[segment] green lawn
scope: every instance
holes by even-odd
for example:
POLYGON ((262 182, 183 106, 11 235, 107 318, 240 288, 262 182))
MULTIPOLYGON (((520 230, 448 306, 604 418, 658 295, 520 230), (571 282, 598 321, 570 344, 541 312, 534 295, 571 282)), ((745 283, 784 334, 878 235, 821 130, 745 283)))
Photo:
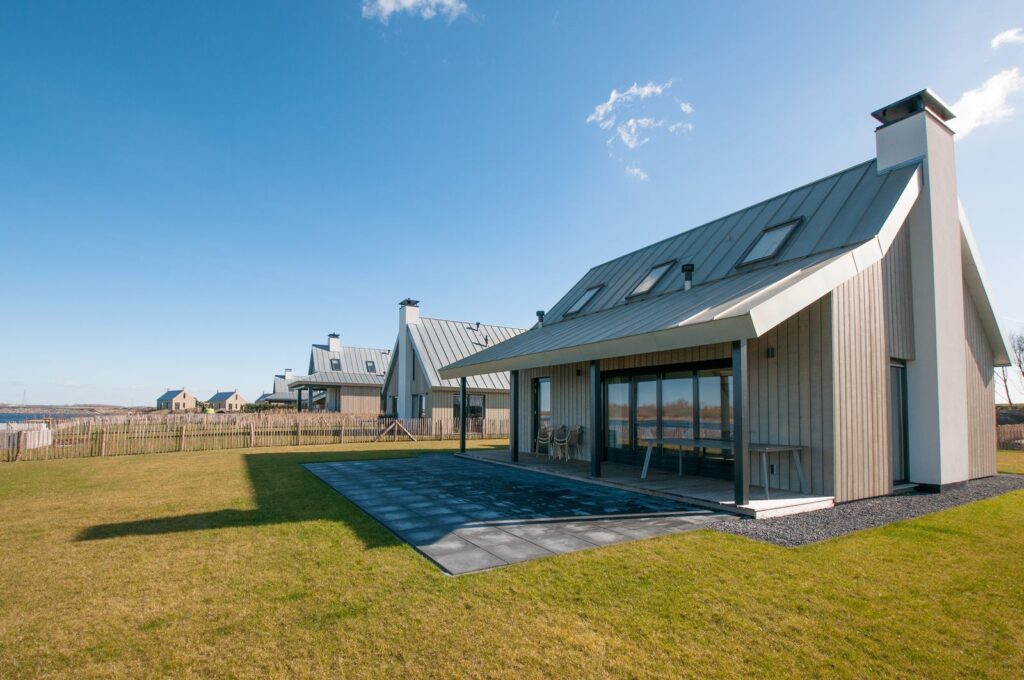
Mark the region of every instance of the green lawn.
POLYGON ((489 572, 452 579, 302 469, 299 462, 410 455, 412 447, 390 444, 390 451, 364 445, 283 451, 255 450, 4 464, 0 474, 0 678, 43 676, 385 677, 676 676, 711 677, 832 676, 1019 677, 1024 660, 1024 492, 802 548, 789 550, 707 530, 533 561, 489 572))
POLYGON ((1019 474, 1024 474, 1024 451, 1004 450, 1000 450, 997 454, 997 465, 999 472, 1019 474))

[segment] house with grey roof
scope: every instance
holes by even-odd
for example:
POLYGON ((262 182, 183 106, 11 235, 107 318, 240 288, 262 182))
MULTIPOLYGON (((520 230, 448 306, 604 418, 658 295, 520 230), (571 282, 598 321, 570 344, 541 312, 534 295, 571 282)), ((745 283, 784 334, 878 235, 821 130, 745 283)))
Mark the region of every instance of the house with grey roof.
POLYGON ((286 368, 282 374, 274 375, 272 391, 268 393, 264 393, 256 399, 256 403, 263 403, 295 406, 297 402, 298 393, 291 383, 297 379, 306 376, 295 376, 291 368, 286 368))
POLYGON ((390 351, 382 349, 342 346, 338 333, 330 333, 327 344, 314 344, 311 348, 308 375, 292 379, 289 384, 298 394, 297 406, 299 410, 316 410, 354 414, 377 415, 381 410, 381 391, 385 373, 390 362, 390 351))
POLYGON ((182 411, 190 411, 196 408, 197 401, 195 397, 189 393, 183 388, 179 390, 173 390, 169 388, 157 399, 156 406, 157 410, 182 411))
MULTIPOLYGON (((451 421, 460 417, 460 380, 442 377, 439 372, 442 367, 508 340, 522 333, 524 329, 473 322, 446 320, 420 316, 419 301, 406 299, 399 303, 399 326, 391 364, 385 377, 383 391, 386 413, 403 418, 426 418, 435 421, 451 421)), ((500 420, 509 418, 509 375, 506 370, 473 374, 467 381, 467 418, 500 420)))
POLYGON ((206 401, 207 406, 217 412, 234 412, 241 411, 247 401, 236 389, 231 391, 218 391, 206 401))
POLYGON ((816 508, 913 488, 943 491, 996 472, 993 368, 1010 362, 968 219, 958 199, 951 110, 927 89, 874 112, 876 153, 872 159, 591 268, 530 330, 447 365, 439 374, 449 380, 510 371, 514 427, 508 462, 526 464, 538 429, 548 423, 584 426, 585 435, 580 464, 593 476, 642 486, 654 478, 681 495, 761 516, 816 508))

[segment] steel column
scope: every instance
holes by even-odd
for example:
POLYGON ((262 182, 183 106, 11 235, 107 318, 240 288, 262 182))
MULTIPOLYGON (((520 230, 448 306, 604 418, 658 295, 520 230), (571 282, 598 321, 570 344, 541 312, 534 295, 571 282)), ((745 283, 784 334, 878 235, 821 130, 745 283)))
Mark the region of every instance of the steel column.
POLYGON ((518 369, 510 372, 510 417, 509 421, 510 429, 509 437, 510 443, 510 462, 517 463, 519 459, 519 424, 520 376, 518 369))
POLYGON ((459 449, 463 454, 466 450, 466 429, 468 420, 467 413, 468 408, 467 389, 467 380, 465 376, 460 379, 460 440, 459 449))
POLYGON ((296 388, 297 402, 297 412, 302 412, 302 394, 303 390, 300 388, 296 388))
POLYGON ((602 444, 603 440, 603 429, 602 422, 603 418, 602 389, 600 378, 599 362, 593 359, 589 364, 589 381, 591 412, 591 430, 589 434, 590 475, 594 477, 601 477, 601 459, 603 452, 602 444))
POLYGON ((749 433, 745 420, 748 413, 748 385, 747 339, 732 342, 733 401, 734 441, 733 453, 734 465, 734 499, 737 506, 749 504, 750 463, 749 458, 749 433))

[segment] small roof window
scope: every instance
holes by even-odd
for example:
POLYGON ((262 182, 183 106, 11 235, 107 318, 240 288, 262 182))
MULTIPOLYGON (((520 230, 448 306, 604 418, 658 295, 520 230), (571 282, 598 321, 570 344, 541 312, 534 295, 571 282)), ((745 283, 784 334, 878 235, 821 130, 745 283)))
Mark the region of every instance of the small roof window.
POLYGON ((774 257, 778 254, 783 246, 802 219, 798 218, 793 220, 769 227, 763 230, 758 238, 748 250, 739 264, 744 265, 757 262, 774 257))
POLYGON ((341 363, 340 359, 332 358, 330 361, 330 366, 332 371, 341 371, 341 363))
POLYGON ((627 297, 632 297, 646 294, 650 292, 676 262, 674 261, 665 262, 654 266, 629 294, 627 297))
POLYGON ((375 363, 376 362, 367 360, 365 363, 366 371, 369 373, 377 373, 375 363))
POLYGON ((566 316, 576 314, 582 311, 587 306, 597 293, 599 291, 603 288, 603 284, 599 285, 593 286, 586 290, 565 313, 566 316))

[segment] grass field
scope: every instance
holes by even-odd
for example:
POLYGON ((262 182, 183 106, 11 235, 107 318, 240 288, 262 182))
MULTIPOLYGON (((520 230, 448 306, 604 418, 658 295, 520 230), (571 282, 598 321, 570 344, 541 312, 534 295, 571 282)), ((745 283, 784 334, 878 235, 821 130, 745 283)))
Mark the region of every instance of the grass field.
POLYGON ((1000 450, 997 454, 997 466, 999 471, 1005 473, 1024 474, 1024 451, 1000 450))
POLYGON ((299 466, 301 462, 410 455, 413 449, 365 451, 358 446, 304 451, 252 450, 7 464, 0 469, 0 677, 64 676, 132 678, 159 675, 214 677, 571 676, 797 676, 1018 677, 1024 661, 1024 491, 803 548, 785 549, 708 530, 554 557, 460 578, 448 577, 299 466))

